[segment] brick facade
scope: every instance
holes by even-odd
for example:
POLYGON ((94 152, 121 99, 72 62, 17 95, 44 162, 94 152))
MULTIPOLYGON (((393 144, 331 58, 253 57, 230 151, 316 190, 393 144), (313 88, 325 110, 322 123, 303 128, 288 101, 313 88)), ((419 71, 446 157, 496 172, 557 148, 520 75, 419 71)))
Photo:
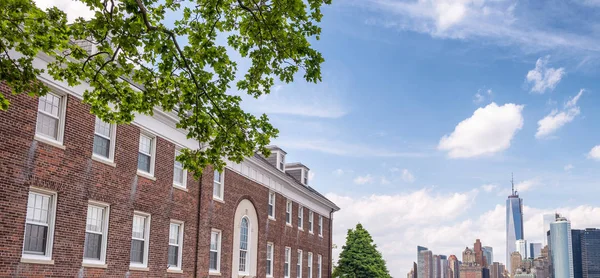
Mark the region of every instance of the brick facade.
POLYGON ((64 149, 34 139, 38 104, 38 99, 25 95, 11 95, 9 88, 0 83, 0 90, 12 103, 7 111, 0 111, 0 277, 207 277, 211 228, 222 230, 221 259, 221 277, 232 277, 231 267, 233 255, 234 213, 240 201, 246 199, 252 202, 258 215, 258 250, 257 277, 265 277, 267 241, 274 243, 274 277, 283 277, 284 246, 292 247, 291 277, 295 277, 297 249, 303 250, 303 276, 307 277, 307 252, 313 252, 313 277, 317 277, 316 272, 317 254, 322 255, 322 277, 329 277, 330 247, 330 226, 329 215, 323 215, 323 237, 318 236, 318 213, 314 214, 314 236, 308 233, 308 208, 304 208, 304 232, 297 229, 297 215, 298 203, 294 203, 292 227, 285 226, 285 208, 286 196, 276 193, 276 220, 267 220, 269 189, 228 168, 224 174, 224 202, 212 200, 213 176, 211 169, 206 169, 200 183, 187 173, 187 191, 173 187, 173 168, 176 145, 157 134, 154 180, 137 174, 138 145, 141 129, 135 125, 119 125, 116 130, 115 167, 92 159, 95 117, 89 113, 89 107, 73 95, 68 95, 64 134, 64 149), (21 262, 29 187, 36 187, 55 191, 57 195, 52 257, 53 264, 38 264, 21 262), (110 204, 110 211, 105 268, 82 267, 87 209, 89 199, 110 204), (133 214, 135 210, 151 214, 148 271, 129 270, 133 214), (171 219, 184 222, 182 273, 167 273, 169 226, 171 219))

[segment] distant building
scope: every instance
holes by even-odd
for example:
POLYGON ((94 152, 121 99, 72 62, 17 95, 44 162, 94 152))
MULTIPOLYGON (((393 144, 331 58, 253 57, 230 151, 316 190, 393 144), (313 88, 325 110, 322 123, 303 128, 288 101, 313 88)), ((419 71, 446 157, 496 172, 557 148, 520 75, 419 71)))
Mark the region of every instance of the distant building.
POLYGON ((533 266, 530 272, 536 274, 536 278, 550 278, 551 271, 550 266, 550 261, 548 257, 544 257, 543 256, 536 258, 533 262, 533 266))
POLYGON ((407 278, 416 278, 415 275, 414 271, 412 268, 407 274, 407 278))
POLYGON ((595 229, 589 228, 584 230, 582 236, 581 240, 582 260, 582 266, 583 278, 600 278, 600 229, 595 229))
POLYGON ((483 266, 487 266, 486 261, 484 261, 484 255, 482 245, 480 241, 480 239, 476 239, 476 242, 474 243, 475 261, 477 265, 483 266))
POLYGON ((493 263, 493 248, 489 246, 484 246, 483 248, 485 260, 486 260, 486 264, 488 267, 492 265, 493 263))
POLYGON ((500 263, 498 262, 494 262, 489 266, 490 278, 503 278, 503 268, 502 268, 500 263))
POLYGON ((510 266, 509 272, 512 278, 516 273, 517 269, 519 269, 522 261, 522 258, 520 253, 516 251, 515 251, 511 253, 511 254, 509 262, 510 266))
POLYGON ((523 260, 527 258, 528 258, 527 251, 527 241, 523 239, 519 239, 521 240, 516 240, 515 243, 516 251, 521 255, 522 259, 523 260))
POLYGON ((573 257, 573 270, 574 278, 583 278, 583 273, 582 266, 583 268, 582 251, 582 238, 583 230, 572 229, 571 232, 572 251, 573 257))
POLYGON ((548 245, 548 239, 546 235, 550 229, 550 223, 551 223, 555 221, 555 214, 544 214, 543 217, 543 230, 544 240, 543 244, 544 246, 548 245))
POLYGON ((518 273, 520 274, 516 274, 512 277, 515 278, 536 278, 536 275, 532 273, 518 273))
POLYGON ((441 270, 442 272, 441 265, 441 261, 439 255, 433 255, 433 278, 441 278, 441 270))
POLYGON ((414 274, 414 278, 417 278, 418 276, 418 267, 416 262, 413 262, 413 269, 412 269, 414 274))
POLYGON ((448 263, 447 256, 443 255, 439 255, 441 266, 441 278, 450 278, 447 273, 448 267, 449 269, 448 263))
POLYGON ((541 256, 542 243, 530 243, 529 254, 528 252, 528 257, 534 259, 541 256))
POLYGON ((524 239, 523 220, 523 200, 519 197, 518 193, 514 189, 514 183, 513 181, 511 195, 507 197, 506 204, 506 260, 508 269, 512 269, 510 262, 511 262, 511 255, 516 249, 515 242, 520 239, 524 239))
POLYGON ((554 276, 556 278, 574 278, 573 260, 572 239, 570 222, 565 217, 557 217, 555 222, 550 224, 550 232, 551 258, 554 276))
POLYGON ((451 276, 448 277, 452 278, 459 278, 460 276, 460 274, 459 261, 455 255, 450 255, 448 259, 448 263, 449 267, 451 270, 451 276))
POLYGON ((432 252, 425 247, 419 246, 417 246, 418 256, 418 270, 417 274, 418 278, 433 278, 433 260, 432 262, 433 257, 432 252))
POLYGON ((471 265, 476 263, 475 252, 471 249, 467 247, 466 247, 464 251, 462 253, 462 261, 463 265, 471 265))
POLYGON ((460 278, 485 278, 484 269, 486 269, 482 266, 481 266, 474 264, 465 264, 463 263, 460 267, 460 278))

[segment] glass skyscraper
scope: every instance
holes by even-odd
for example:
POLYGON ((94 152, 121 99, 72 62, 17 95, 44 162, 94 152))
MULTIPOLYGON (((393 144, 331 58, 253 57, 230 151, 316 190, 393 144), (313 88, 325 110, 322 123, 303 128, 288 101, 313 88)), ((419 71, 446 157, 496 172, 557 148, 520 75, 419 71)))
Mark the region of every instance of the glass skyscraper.
POLYGON ((510 256, 516 249, 516 241, 519 240, 524 239, 523 220, 523 202, 522 200, 514 189, 514 184, 513 182, 512 190, 512 194, 508 198, 506 202, 506 255, 507 269, 511 269, 510 256))
POLYGON ((572 237, 570 223, 565 217, 557 217, 555 222, 550 224, 550 239, 552 263, 554 270, 554 277, 559 278, 574 278, 573 258, 572 237))
POLYGON ((583 278, 596 278, 600 277, 600 229, 588 228, 583 230, 581 235, 582 266, 583 278))

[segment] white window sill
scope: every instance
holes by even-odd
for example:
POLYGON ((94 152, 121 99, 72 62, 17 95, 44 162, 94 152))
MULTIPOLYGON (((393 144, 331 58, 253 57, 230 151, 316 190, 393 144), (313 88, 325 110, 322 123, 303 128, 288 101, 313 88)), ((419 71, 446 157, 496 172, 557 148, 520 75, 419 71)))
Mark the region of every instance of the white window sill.
POLYGON ((293 227, 292 224, 288 223, 286 223, 286 226, 291 227, 293 227))
POLYGON ((304 229, 300 227, 297 229, 300 231, 304 231, 304 229))
POLYGON ((99 263, 83 262, 82 265, 83 267, 88 268, 102 268, 106 269, 107 268, 107 264, 103 263, 99 263))
POLYGON ((276 221, 276 219, 274 217, 270 216, 268 216, 268 218, 269 220, 276 221))
POLYGON ((154 181, 156 181, 156 179, 152 174, 139 170, 137 170, 137 175, 151 180, 154 181))
POLYGON ((225 203, 223 199, 221 198, 219 198, 213 195, 213 200, 221 203, 225 203))
POLYGON ((98 156, 94 154, 92 156, 92 160, 114 167, 116 167, 116 164, 112 161, 106 158, 100 157, 102 156, 98 156))
POLYGON ((188 189, 185 187, 177 184, 173 184, 173 187, 176 189, 186 192, 188 192, 188 189))
POLYGON ((219 272, 217 272, 209 271, 209 275, 212 276, 220 276, 223 275, 219 272))
POLYGON ((63 144, 63 143, 52 139, 41 136, 42 135, 35 134, 34 139, 43 143, 59 148, 65 150, 66 148, 63 144))
POLYGON ((168 268, 167 271, 169 273, 183 273, 183 270, 181 269, 172 268, 168 268))
POLYGON ((47 258, 49 259, 34 258, 30 258, 22 257, 20 262, 23 263, 37 264, 54 265, 54 260, 47 258))
POLYGON ((149 271, 149 268, 148 267, 140 266, 131 266, 130 264, 129 270, 136 271, 149 271))
POLYGON ((310 231, 309 230, 309 234, 314 235, 314 232, 310 231))
POLYGON ((322 238, 323 238, 323 237, 322 233, 321 235, 318 236, 322 238))

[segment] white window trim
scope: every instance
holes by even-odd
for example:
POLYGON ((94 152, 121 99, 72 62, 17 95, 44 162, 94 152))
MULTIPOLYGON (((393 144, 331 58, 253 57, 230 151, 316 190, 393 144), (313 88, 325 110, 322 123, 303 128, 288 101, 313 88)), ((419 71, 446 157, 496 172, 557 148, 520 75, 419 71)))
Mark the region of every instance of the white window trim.
MULTIPOLYGON (((220 180, 219 182, 221 186, 220 187, 220 196, 218 196, 214 195, 214 182, 215 184, 214 175, 213 177, 213 199, 219 201, 224 202, 224 181, 225 169, 223 169, 221 173, 220 171, 220 180)), ((213 173, 213 175, 215 170, 214 169, 213 173)))
POLYGON ((296 266, 297 269, 298 265, 300 266, 300 270, 299 273, 296 273, 296 277, 302 277, 302 267, 303 251, 299 249, 298 250, 297 255, 298 253, 298 258, 296 266))
POLYGON ((301 184, 308 186, 308 170, 307 170, 304 168, 300 168, 301 170, 301 184))
MULTIPOLYGON (((151 179, 154 179, 155 162, 156 154, 157 136, 141 131, 140 136, 139 140, 142 140, 141 139, 142 135, 151 139, 150 168, 150 172, 147 172, 138 168, 137 167, 137 159, 136 162, 137 174, 141 176, 147 177, 151 179)), ((139 146, 139 142, 138 140, 138 156, 140 152, 139 146)), ((139 161, 139 156, 138 159, 139 161)))
POLYGON ((308 252, 307 255, 307 262, 308 278, 312 278, 313 277, 312 272, 313 274, 313 254, 312 252, 308 252))
POLYGON ((319 270, 317 274, 317 278, 321 278, 322 276, 322 255, 319 254, 318 257, 318 270, 319 270))
POLYGON ((285 154, 279 151, 275 151, 276 156, 277 154, 276 163, 276 168, 280 171, 285 172, 286 169, 285 164, 285 154), (280 165, 283 165, 282 169, 281 167, 280 169, 280 165))
POLYGON ((220 271, 221 253, 222 232, 221 230, 215 229, 211 229, 211 236, 212 238, 212 233, 217 233, 218 235, 217 255, 217 268, 216 270, 210 269, 210 251, 211 253, 210 246, 209 247, 209 274, 216 275, 221 275, 220 271))
MULTIPOLYGON (((173 185, 174 187, 182 189, 187 190, 187 169, 184 168, 182 164, 182 182, 181 184, 175 181, 174 178, 174 172, 173 175, 173 185)), ((173 167, 175 168, 176 158, 179 155, 177 154, 181 154, 181 148, 176 148, 175 151, 175 158, 173 167)))
POLYGON ((323 237, 323 216, 321 215, 319 215, 319 228, 318 235, 321 237, 323 237))
MULTIPOLYGON (((103 222, 102 241, 100 260, 88 259, 84 257, 83 260, 83 264, 90 265, 106 265, 106 255, 107 247, 109 218, 110 214, 110 205, 106 203, 97 201, 89 200, 88 203, 88 211, 90 206, 102 207, 105 211, 103 222)), ((87 226, 85 231, 87 233, 87 226)), ((85 253, 85 248, 84 251, 85 253)))
POLYGON ((271 271, 270 275, 268 272, 266 275, 268 277, 273 277, 274 267, 274 251, 275 253, 274 244, 271 242, 267 242, 267 254, 268 256, 268 251, 269 245, 271 248, 271 257, 269 258, 267 255, 267 261, 270 259, 270 267, 271 271))
MULTIPOLYGON (((247 220, 248 225, 247 230, 247 241, 246 248, 245 271, 239 271, 239 259, 241 258, 238 258, 238 275, 247 276, 251 273, 251 247, 252 247, 251 243, 252 223, 250 222, 250 218, 248 215, 244 215, 243 217, 242 215, 242 221, 245 217, 247 220)), ((241 250, 241 246, 238 246, 237 251, 238 249, 238 254, 239 254, 241 250)), ((241 229, 240 231, 240 242, 241 240, 241 229)))
POLYGON ((39 98, 38 101, 36 113, 36 126, 34 139, 45 142, 58 147, 64 147, 64 134, 66 118, 67 94, 59 93, 53 90, 47 94, 51 94, 60 98, 60 108, 58 120, 59 120, 58 124, 57 139, 52 138, 45 135, 37 132, 37 113, 47 114, 47 113, 39 110, 39 98))
MULTIPOLYGON (((108 162, 109 165, 114 164, 115 149, 116 143, 116 124, 110 123, 110 139, 105 136, 101 134, 97 134, 94 129, 94 136, 97 135, 107 139, 110 140, 109 155, 109 157, 107 158, 97 154, 92 150, 92 158, 101 162, 108 162)), ((139 151, 139 145, 138 147, 138 153, 139 151)))
MULTIPOLYGON (((144 233, 145 231, 144 246, 144 257, 143 261, 144 261, 142 264, 133 262, 130 262, 130 268, 134 268, 138 269, 143 268, 147 268, 148 266, 148 262, 149 250, 150 240, 151 214, 139 211, 134 211, 134 215, 132 217, 136 215, 143 216, 141 217, 146 217, 147 221, 146 220, 145 226, 144 233)), ((132 236, 130 236, 131 240, 133 240, 132 236)), ((132 223, 132 230, 133 228, 133 221, 132 223)))
MULTIPOLYGON (((171 219, 169 224, 174 224, 180 225, 178 237, 179 244, 178 245, 178 257, 177 266, 170 266, 169 265, 168 270, 182 270, 182 257, 184 242, 183 243, 184 233, 184 222, 182 221, 171 219)), ((170 241, 168 245, 171 245, 170 241)), ((169 232, 170 230, 170 225, 169 226, 169 232)))
POLYGON ((292 227, 293 217, 293 205, 292 201, 288 200, 286 202, 286 225, 292 227), (289 220, 287 216, 287 215, 289 212, 289 220))
MULTIPOLYGON (((285 248, 284 259, 284 266, 285 268, 285 262, 287 261, 287 270, 288 275, 286 277, 285 275, 284 276, 285 278, 289 278, 291 274, 291 248, 286 246, 285 248)), ((284 269, 284 273, 285 274, 285 269, 284 269)))
POLYGON ((271 220, 276 220, 276 193, 272 191, 269 192, 268 206, 270 205, 272 205, 273 209, 272 210, 273 215, 268 215, 268 218, 271 220), (271 204, 271 196, 273 196, 273 200, 272 198, 273 203, 271 204))
POLYGON ((303 226, 304 219, 303 214, 303 206, 301 205, 299 205, 298 212, 298 218, 296 219, 300 220, 299 222, 298 229, 302 231, 304 231, 303 226))
MULTIPOLYGON (((25 242, 24 242, 26 230, 24 229, 22 248, 21 261, 25 260, 44 261, 49 264, 53 264, 52 256, 53 246, 53 241, 55 224, 57 201, 57 192, 35 187, 30 187, 28 194, 32 191, 39 194, 50 195, 52 202, 50 203, 51 207, 49 210, 51 213, 48 220, 48 230, 45 255, 29 254, 24 253, 24 248, 25 242)), ((27 223, 27 220, 24 222, 27 223)))
POLYGON ((314 234, 314 214, 312 210, 309 210, 308 220, 309 222, 309 232, 310 234, 314 234))

